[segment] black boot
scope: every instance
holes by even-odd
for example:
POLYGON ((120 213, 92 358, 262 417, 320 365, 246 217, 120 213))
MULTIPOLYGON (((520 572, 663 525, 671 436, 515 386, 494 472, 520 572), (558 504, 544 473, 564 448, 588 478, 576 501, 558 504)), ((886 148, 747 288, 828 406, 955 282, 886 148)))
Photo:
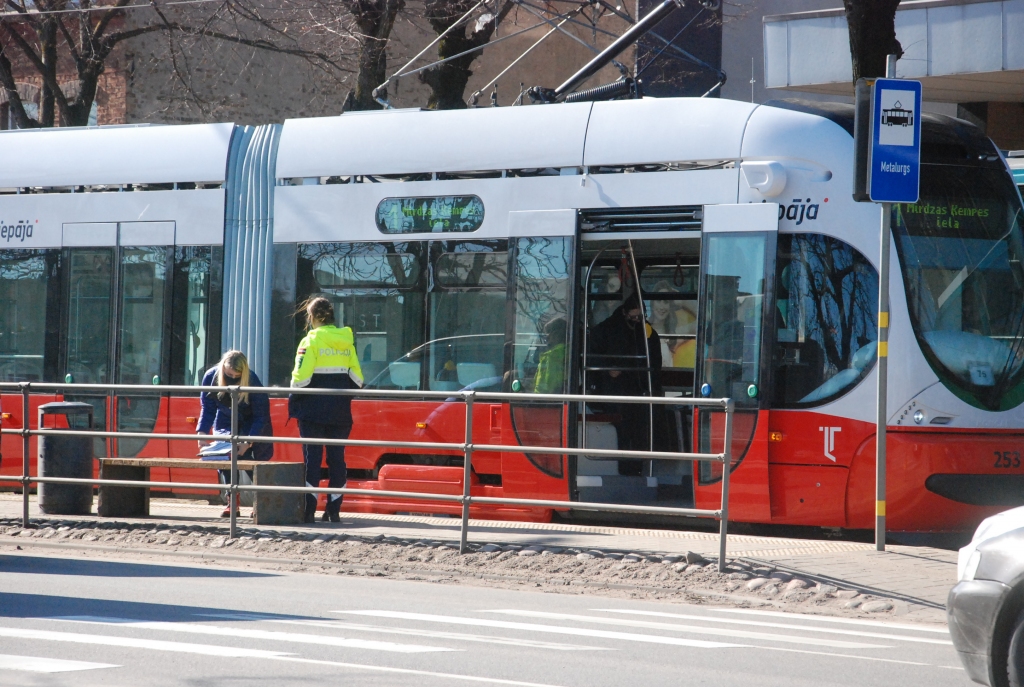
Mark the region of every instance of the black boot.
POLYGON ((316 498, 311 495, 307 495, 305 504, 304 523, 315 523, 315 517, 317 502, 316 498))

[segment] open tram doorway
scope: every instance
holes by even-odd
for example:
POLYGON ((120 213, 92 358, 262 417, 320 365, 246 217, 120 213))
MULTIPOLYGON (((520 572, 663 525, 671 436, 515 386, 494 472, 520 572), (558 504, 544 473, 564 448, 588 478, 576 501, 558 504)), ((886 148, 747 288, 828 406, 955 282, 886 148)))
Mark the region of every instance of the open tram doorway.
MULTIPOLYGON (((577 361, 576 392, 595 395, 692 397, 695 393, 701 252, 700 207, 650 210, 619 210, 582 213, 576 323, 577 361)), ((578 501, 693 507, 693 463, 667 460, 613 459, 581 456, 576 459, 572 489, 578 501)), ((576 416, 576 434, 580 447, 615 450, 691 451, 693 418, 688 408, 644 404, 586 403, 576 416)))
MULTIPOLYGON (((765 341, 774 319, 772 285, 777 227, 777 205, 759 204, 606 210, 581 213, 577 308, 575 390, 582 394, 603 395, 733 398, 735 406, 731 467, 734 471, 751 450, 761 411, 767 409, 771 347, 765 341)), ((711 508, 720 491, 722 465, 710 461, 636 460, 582 456, 575 461, 572 484, 574 498, 583 501, 711 508)), ((720 452, 725 431, 723 412, 646 404, 585 403, 576 415, 576 439, 584 449, 720 452)))

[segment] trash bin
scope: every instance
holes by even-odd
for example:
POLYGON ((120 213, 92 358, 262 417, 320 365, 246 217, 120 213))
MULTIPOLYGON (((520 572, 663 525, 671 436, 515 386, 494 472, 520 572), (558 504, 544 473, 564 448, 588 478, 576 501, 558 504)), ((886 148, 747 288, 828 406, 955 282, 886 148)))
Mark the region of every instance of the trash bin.
MULTIPOLYGON (((39 436, 37 474, 42 477, 53 477, 91 479, 93 475, 93 441, 91 437, 73 436, 51 436, 39 436)), ((91 514, 93 495, 93 485, 52 484, 40 483, 38 489, 38 503, 40 511, 47 514, 76 515, 91 514)), ((38 425, 40 429, 46 428, 44 421, 46 416, 64 416, 68 418, 68 427, 75 427, 71 417, 88 415, 87 429, 92 429, 94 409, 91 404, 79 402, 52 402, 39 406, 38 425)))

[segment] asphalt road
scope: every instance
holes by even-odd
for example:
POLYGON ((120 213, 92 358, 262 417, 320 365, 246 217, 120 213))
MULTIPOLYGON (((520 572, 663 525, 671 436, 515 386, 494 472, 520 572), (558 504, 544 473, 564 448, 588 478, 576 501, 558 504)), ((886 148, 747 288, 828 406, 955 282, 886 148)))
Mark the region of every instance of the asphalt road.
POLYGON ((431 687, 445 685, 534 685, 578 687, 681 685, 748 686, 891 685, 933 687, 969 684, 943 627, 603 598, 333 575, 264 572, 217 567, 16 554, 0 556, 0 685, 148 686, 335 685, 431 687))

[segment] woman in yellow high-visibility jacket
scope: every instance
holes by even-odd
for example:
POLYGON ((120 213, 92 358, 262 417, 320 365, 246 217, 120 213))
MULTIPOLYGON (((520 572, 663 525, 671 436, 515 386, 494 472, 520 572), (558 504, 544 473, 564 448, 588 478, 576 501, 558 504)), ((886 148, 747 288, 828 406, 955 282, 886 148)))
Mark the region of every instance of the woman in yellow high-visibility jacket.
MULTIPOLYGON (((335 326, 334 307, 330 300, 321 295, 309 299, 304 305, 308 332, 299 345, 291 378, 291 386, 297 388, 344 389, 360 388, 364 383, 351 328, 335 326)), ((298 419, 299 433, 302 438, 347 439, 352 426, 351 397, 343 395, 292 394, 289 398, 289 416, 298 419)), ((343 488, 347 480, 347 470, 344 458, 344 447, 327 445, 326 456, 329 473, 329 488, 343 488)), ((319 487, 325 446, 321 444, 303 444, 307 486, 319 487)), ((341 495, 329 493, 323 521, 340 522, 341 495)), ((314 522, 317 501, 316 495, 306 494, 305 522, 314 522)))

